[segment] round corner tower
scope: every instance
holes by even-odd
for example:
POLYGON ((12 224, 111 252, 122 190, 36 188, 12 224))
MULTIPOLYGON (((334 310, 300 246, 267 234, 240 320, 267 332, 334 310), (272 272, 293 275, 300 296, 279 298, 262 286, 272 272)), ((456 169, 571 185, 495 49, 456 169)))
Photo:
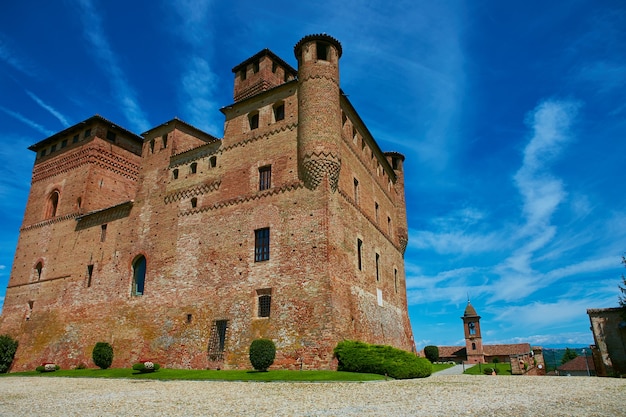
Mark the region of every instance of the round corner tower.
POLYGON ((298 62, 298 144, 299 176, 307 188, 316 189, 327 175, 332 190, 336 192, 341 166, 340 144, 341 138, 341 119, 339 77, 339 62, 342 52, 341 43, 333 37, 323 34, 305 36, 294 46, 294 52, 298 62))

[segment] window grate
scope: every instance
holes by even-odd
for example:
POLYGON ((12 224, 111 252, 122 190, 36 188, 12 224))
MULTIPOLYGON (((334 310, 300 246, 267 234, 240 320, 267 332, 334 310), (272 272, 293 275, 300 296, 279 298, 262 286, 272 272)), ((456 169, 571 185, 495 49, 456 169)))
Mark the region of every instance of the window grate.
POLYGON ((208 356, 210 361, 220 361, 224 359, 224 355, 226 336, 227 331, 228 327, 228 320, 218 320, 214 321, 209 343, 208 348, 208 356))

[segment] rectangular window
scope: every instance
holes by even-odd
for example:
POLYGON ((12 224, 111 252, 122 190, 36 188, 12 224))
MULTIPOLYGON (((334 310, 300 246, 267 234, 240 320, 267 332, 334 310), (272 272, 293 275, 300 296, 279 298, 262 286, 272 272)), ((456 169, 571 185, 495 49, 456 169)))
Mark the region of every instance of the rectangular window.
POLYGON ((270 317, 271 305, 271 289, 264 289, 262 290, 257 290, 257 302, 258 306, 257 311, 257 317, 261 318, 264 317, 270 317))
POLYGON ((86 138, 90 136, 91 136, 91 129, 87 129, 84 133, 84 138, 86 138))
POLYGON ((284 108, 284 104, 279 104, 274 107, 274 117, 276 122, 279 121, 284 120, 285 115, 284 108))
POLYGON ((317 59, 320 60, 328 60, 328 45, 324 43, 320 42, 317 42, 316 45, 317 59))
POLYGON ((397 294, 398 290, 398 272, 397 268, 394 268, 394 283, 395 291, 397 294))
POLYGON ((259 168, 259 191, 261 191, 266 190, 271 188, 271 165, 270 165, 259 168))
POLYGON ((103 224, 102 226, 101 224, 101 231, 100 242, 105 242, 106 238, 107 224, 103 224))
POLYGON ((77 134, 76 136, 75 134, 72 140, 72 143, 77 143, 79 139, 79 135, 77 134))
POLYGON ((166 148, 167 148, 168 135, 167 134, 163 134, 165 135, 162 135, 162 140, 164 150, 166 148))
POLYGON ((270 228, 264 228, 255 230, 255 262, 259 262, 269 260, 270 254, 270 228))
POLYGON ((44 157, 46 154, 46 149, 43 149, 40 153, 40 157, 44 157))
POLYGON ((51 153, 56 151, 56 144, 53 144, 51 147, 51 153))
POLYGON ((380 261, 380 256, 377 252, 376 254, 375 259, 376 266, 375 264, 376 270, 376 281, 380 281, 380 275, 379 271, 380 261))
POLYGON ((354 199, 356 204, 360 203, 359 202, 359 182, 355 177, 354 180, 354 199))
POLYGON ((209 342, 208 351, 209 360, 214 361, 219 361, 223 360, 223 355, 225 348, 226 336, 228 325, 228 320, 218 320, 214 321, 209 342))
POLYGON ((91 287, 92 281, 93 271, 94 265, 88 265, 87 268, 87 287, 91 287))
POLYGON ((258 113, 254 113, 254 114, 249 115, 249 122, 250 130, 253 130, 258 128, 259 124, 259 115, 258 113))
POLYGON ((376 223, 379 223, 379 205, 376 201, 375 203, 375 217, 376 223))
POLYGON ((362 270, 362 247, 363 243, 361 239, 357 239, 357 256, 358 270, 362 270))
POLYGON ((66 139, 62 141, 61 144, 61 149, 66 147, 67 145, 67 141, 68 143, 67 139, 66 139))

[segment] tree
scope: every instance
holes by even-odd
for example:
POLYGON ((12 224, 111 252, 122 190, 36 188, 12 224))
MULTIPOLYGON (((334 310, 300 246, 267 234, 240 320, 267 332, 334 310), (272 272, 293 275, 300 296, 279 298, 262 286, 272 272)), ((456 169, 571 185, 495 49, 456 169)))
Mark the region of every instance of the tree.
POLYGON ((93 349, 92 354, 92 358, 96 366, 100 367, 102 369, 106 369, 110 367, 112 363, 114 354, 112 346, 108 343, 104 342, 97 342, 93 349))
POLYGON ((256 339, 252 341, 249 350, 249 358, 252 365, 255 370, 265 372, 273 363, 275 359, 276 351, 274 342, 268 339, 256 339))
POLYGON ((561 360, 561 363, 562 365, 577 357, 578 355, 574 350, 567 348, 566 348, 565 352, 561 360))
POLYGON ((0 335, 0 373, 5 373, 9 370, 12 363, 19 343, 8 335, 0 335))
POLYGON ((439 354, 438 347, 433 345, 429 345, 424 348, 424 354, 427 359, 432 363, 437 362, 439 359, 439 354))

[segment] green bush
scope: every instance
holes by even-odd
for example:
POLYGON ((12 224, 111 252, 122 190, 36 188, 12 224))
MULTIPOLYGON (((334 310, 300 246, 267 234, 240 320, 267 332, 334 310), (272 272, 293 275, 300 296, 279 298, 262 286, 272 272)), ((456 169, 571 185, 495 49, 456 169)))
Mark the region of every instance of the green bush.
POLYGON ((19 343, 8 335, 0 335, 0 373, 4 373, 8 372, 12 363, 19 343))
POLYGON ((141 373, 147 373, 156 371, 160 369, 160 365, 156 363, 154 363, 150 361, 145 361, 143 362, 137 363, 132 366, 132 369, 141 373))
POLYGON ((61 366, 50 363, 44 363, 43 365, 36 367, 36 371, 41 373, 46 372, 52 372, 56 371, 60 369, 60 367, 61 366))
POLYGON ((409 352, 388 346, 384 345, 372 345, 357 341, 346 340, 339 343, 334 350, 334 355, 338 360, 338 371, 342 371, 366 373, 372 373, 389 376, 396 379, 422 378, 431 375, 432 371, 432 365, 430 361, 424 358, 420 358, 409 352))
POLYGON ((439 352, 438 347, 433 345, 429 345, 424 348, 424 353, 426 358, 432 363, 437 362, 439 359, 439 352))
POLYGON ((494 357, 492 361, 494 364, 500 363, 498 362, 500 361, 498 357, 494 357))
POLYGON ((98 342, 94 347, 92 353, 92 358, 96 366, 100 367, 102 369, 107 369, 111 366, 113 359, 114 355, 112 346, 108 343, 104 342, 98 342))
POLYGON ((483 373, 486 375, 492 375, 495 370, 496 375, 497 373, 498 375, 499 371, 497 367, 492 368, 488 367, 483 369, 483 373))
POLYGON ((258 371, 266 371, 274 363, 276 352, 276 348, 274 342, 268 339, 257 339, 252 341, 249 350, 249 355, 250 361, 254 369, 258 371))

